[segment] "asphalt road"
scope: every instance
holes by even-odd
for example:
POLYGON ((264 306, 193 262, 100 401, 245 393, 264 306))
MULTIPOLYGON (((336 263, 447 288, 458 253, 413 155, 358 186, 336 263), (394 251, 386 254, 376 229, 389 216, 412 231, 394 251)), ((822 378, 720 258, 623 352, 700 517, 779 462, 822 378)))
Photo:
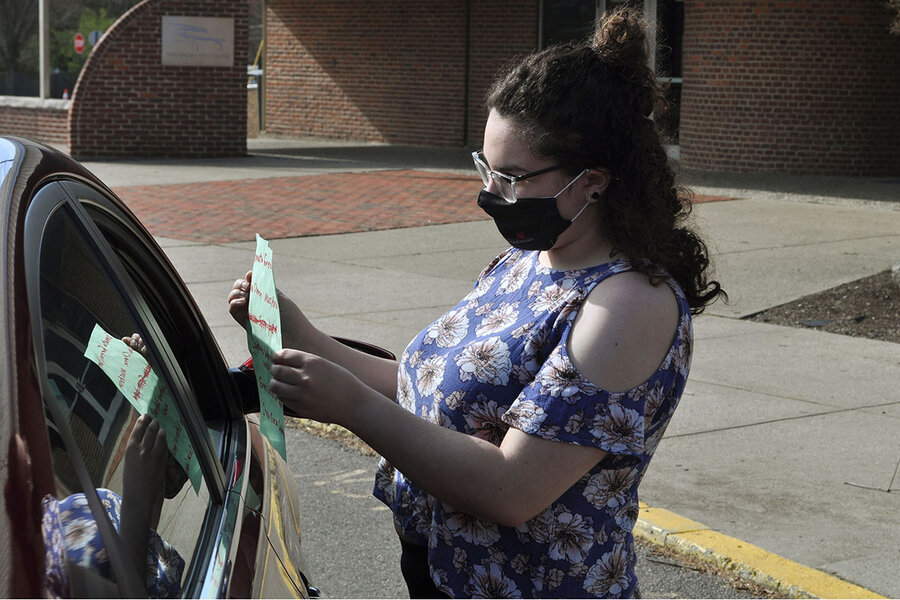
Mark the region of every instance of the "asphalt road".
MULTIPOLYGON (((329 439, 320 438, 289 427, 286 431, 288 463, 298 480, 301 492, 301 516, 302 539, 312 583, 331 598, 409 598, 399 569, 399 544, 393 529, 390 512, 371 493, 376 459, 361 454, 329 439)), ((648 547, 638 545, 638 573, 644 598, 759 598, 734 588, 724 578, 699 571, 670 556, 658 556, 648 547)))

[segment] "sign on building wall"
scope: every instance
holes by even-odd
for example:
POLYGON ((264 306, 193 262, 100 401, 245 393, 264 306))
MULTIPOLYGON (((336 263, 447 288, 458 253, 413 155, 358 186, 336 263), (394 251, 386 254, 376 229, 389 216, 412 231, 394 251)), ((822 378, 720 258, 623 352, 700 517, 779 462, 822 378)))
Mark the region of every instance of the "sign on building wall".
POLYGON ((162 16, 162 65, 228 67, 234 65, 234 20, 230 18, 171 16, 162 16))

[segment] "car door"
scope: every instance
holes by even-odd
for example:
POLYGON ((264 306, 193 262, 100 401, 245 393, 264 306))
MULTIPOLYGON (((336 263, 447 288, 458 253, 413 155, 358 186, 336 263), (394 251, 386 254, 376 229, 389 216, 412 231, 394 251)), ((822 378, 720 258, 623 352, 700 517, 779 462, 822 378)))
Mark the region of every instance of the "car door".
MULTIPOLYGON (((228 594, 239 551, 242 526, 258 508, 244 498, 265 496, 265 489, 251 489, 251 434, 241 408, 241 402, 214 339, 182 282, 147 232, 104 186, 79 176, 57 175, 36 192, 26 214, 24 243, 30 320, 57 492, 45 500, 45 521, 50 503, 66 541, 68 572, 62 568, 59 577, 76 592, 102 596, 107 581, 129 577, 115 568, 112 554, 127 540, 103 538, 97 512, 84 507, 92 497, 103 506, 114 525, 125 526, 130 507, 148 504, 132 500, 145 482, 135 482, 127 448, 140 414, 134 401, 149 380, 155 387, 150 399, 161 422, 167 420, 179 446, 168 445, 161 506, 152 531, 145 581, 140 581, 150 596, 223 597, 228 594), (122 339, 141 340, 140 349, 132 348, 122 339), (103 551, 110 555, 105 563, 96 556, 103 551), (136 363, 143 378, 133 376, 136 363)), ((306 595, 299 573, 293 571, 280 595, 306 595)))

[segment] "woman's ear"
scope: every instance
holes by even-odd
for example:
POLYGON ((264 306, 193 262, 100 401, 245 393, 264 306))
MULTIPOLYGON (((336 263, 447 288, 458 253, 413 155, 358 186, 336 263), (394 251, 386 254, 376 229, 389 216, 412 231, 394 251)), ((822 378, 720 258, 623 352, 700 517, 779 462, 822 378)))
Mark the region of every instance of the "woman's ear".
POLYGON ((586 189, 588 197, 588 202, 596 202, 602 197, 611 180, 611 173, 605 168, 595 168, 589 170, 586 175, 587 179, 587 184, 586 189))

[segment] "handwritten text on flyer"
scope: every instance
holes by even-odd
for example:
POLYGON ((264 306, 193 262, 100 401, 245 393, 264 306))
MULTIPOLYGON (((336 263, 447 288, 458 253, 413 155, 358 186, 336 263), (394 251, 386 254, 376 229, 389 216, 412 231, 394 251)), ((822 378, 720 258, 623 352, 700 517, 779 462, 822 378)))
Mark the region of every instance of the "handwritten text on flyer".
POLYGON ((97 323, 94 328, 84 354, 104 372, 124 396, 140 414, 149 414, 160 423, 160 427, 166 432, 167 445, 171 453, 189 476, 195 491, 199 492, 202 477, 199 463, 175 406, 174 401, 145 357, 119 338, 112 336, 97 323))

